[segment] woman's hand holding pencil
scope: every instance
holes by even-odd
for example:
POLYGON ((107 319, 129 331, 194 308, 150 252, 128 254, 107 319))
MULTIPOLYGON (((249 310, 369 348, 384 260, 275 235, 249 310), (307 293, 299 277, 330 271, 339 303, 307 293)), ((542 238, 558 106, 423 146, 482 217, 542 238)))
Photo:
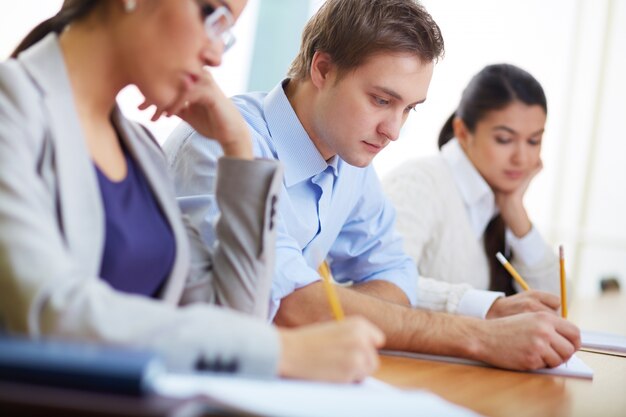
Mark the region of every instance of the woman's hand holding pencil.
POLYGON ((536 312, 545 311, 556 315, 561 304, 559 296, 546 292, 530 290, 530 287, 520 275, 502 254, 499 251, 496 256, 503 265, 524 291, 514 295, 497 299, 492 305, 486 316, 488 319, 504 317, 527 312, 536 312))

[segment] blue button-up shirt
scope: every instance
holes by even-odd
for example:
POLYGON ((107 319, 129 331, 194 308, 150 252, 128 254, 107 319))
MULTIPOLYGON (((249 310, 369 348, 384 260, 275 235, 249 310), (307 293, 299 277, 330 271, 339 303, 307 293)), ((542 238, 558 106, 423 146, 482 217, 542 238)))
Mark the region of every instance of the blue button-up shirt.
MULTIPOLYGON (((385 198, 373 167, 360 168, 349 165, 337 156, 328 161, 324 160, 299 121, 285 94, 281 83, 268 93, 253 93, 234 97, 233 100, 251 128, 256 154, 260 157, 281 160, 285 174, 279 212, 275 278, 272 285, 270 313, 274 317, 282 298, 299 289, 320 279, 316 268, 327 258, 335 280, 342 283, 352 282, 359 283, 375 280, 389 281, 402 289, 412 304, 416 303, 417 269, 411 258, 403 251, 401 237, 394 231, 395 213, 389 201, 385 198)), ((218 214, 213 189, 216 161, 221 154, 220 146, 202 137, 184 124, 172 134, 165 146, 171 165, 175 172, 177 191, 182 208, 200 228, 204 239, 209 243, 214 242, 215 236, 211 226, 218 214)))

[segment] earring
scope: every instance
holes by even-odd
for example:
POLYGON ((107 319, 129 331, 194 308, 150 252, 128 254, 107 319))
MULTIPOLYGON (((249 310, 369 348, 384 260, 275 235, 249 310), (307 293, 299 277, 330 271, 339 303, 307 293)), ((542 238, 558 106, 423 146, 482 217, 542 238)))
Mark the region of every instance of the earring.
POLYGON ((137 4, 136 0, 126 0, 124 4, 124 8, 125 12, 129 13, 133 12, 136 8, 137 4))

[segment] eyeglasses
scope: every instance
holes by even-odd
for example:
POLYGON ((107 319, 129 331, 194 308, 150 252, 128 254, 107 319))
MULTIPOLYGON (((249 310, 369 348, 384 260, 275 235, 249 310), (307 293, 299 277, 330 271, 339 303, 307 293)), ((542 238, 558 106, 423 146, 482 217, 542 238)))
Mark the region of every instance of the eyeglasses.
POLYGON ((230 49, 234 44, 236 40, 231 31, 234 21, 232 14, 226 6, 220 6, 216 8, 200 0, 197 0, 200 8, 202 17, 204 21, 204 25, 205 31, 208 37, 213 40, 220 40, 223 44, 224 52, 230 49))

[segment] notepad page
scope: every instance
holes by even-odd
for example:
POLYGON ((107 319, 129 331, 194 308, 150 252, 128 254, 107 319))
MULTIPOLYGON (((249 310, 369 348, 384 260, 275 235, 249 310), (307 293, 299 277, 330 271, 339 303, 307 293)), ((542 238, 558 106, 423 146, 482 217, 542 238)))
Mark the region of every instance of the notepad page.
POLYGON ((574 354, 567 362, 557 367, 553 368, 540 369, 532 372, 535 373, 555 375, 561 376, 591 379, 593 378, 593 370, 581 359, 574 354))
POLYGON ((582 347, 605 350, 611 352, 626 353, 626 336, 606 332, 586 331, 585 330, 581 332, 581 337, 582 347))
MULTIPOLYGON (((548 368, 524 372, 543 374, 592 379, 593 377, 593 370, 574 354, 566 363, 554 368, 548 368)), ((383 350, 381 353, 393 356, 399 356, 419 359, 436 361, 484 367, 492 367, 486 363, 463 358, 408 352, 383 350)))
POLYGON ((439 416, 462 417, 477 417, 476 413, 446 401, 434 394, 421 390, 400 390, 385 383, 371 378, 360 384, 335 384, 276 379, 250 379, 212 374, 170 374, 161 376, 155 381, 154 388, 155 392, 165 397, 184 398, 201 395, 207 399, 208 405, 229 411, 250 413, 254 415, 283 417, 342 417, 349 416, 370 417, 391 416, 400 417, 439 416))

